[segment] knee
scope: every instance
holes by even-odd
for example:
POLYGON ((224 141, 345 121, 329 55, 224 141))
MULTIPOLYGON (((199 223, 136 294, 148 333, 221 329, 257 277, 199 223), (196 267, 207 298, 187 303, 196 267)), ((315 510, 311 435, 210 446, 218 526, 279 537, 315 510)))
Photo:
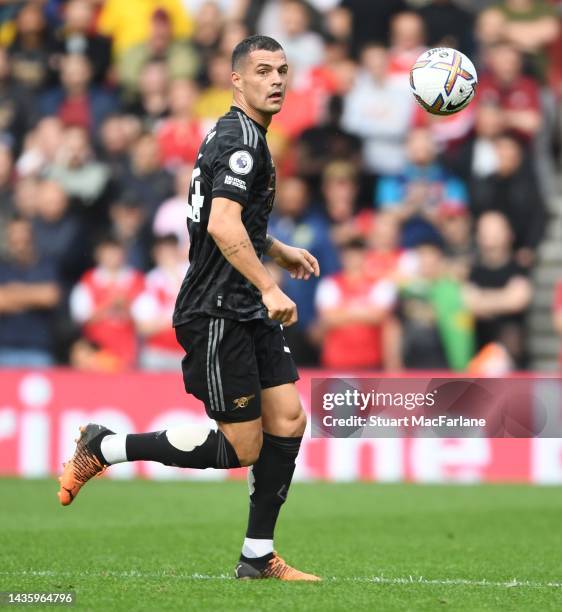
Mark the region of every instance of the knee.
POLYGON ((294 421, 293 419, 292 425, 294 432, 290 435, 293 437, 299 437, 303 435, 305 431, 307 423, 307 417, 304 411, 301 406, 300 410, 294 421))
POLYGON ((270 432, 285 437, 301 437, 304 433, 306 428, 307 420, 306 414, 300 405, 299 409, 291 413, 282 416, 277 423, 274 432, 270 432))

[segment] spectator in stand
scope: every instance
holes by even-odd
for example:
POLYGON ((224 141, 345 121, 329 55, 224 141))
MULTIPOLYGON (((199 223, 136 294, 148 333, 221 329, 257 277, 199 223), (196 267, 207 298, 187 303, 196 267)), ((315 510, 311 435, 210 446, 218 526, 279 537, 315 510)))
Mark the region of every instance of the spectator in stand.
POLYGON ((506 127, 503 110, 498 105, 491 103, 481 103, 477 108, 473 133, 465 141, 442 157, 443 163, 455 174, 462 178, 465 182, 469 183, 471 179, 483 179, 497 171, 497 158, 494 140, 506 131, 506 127))
POLYGON ((62 121, 56 117, 46 117, 41 119, 33 130, 27 133, 24 149, 17 162, 16 166, 17 174, 22 177, 27 176, 41 176, 51 164, 53 164, 62 147, 64 128, 62 121))
POLYGON ((239 42, 250 35, 247 25, 241 21, 226 21, 223 26, 220 41, 219 51, 223 54, 228 56, 239 42))
POLYGON ((117 102, 114 96, 106 90, 91 84, 92 72, 90 62, 85 56, 78 54, 64 55, 60 61, 60 72, 61 86, 48 91, 41 96, 40 107, 43 115, 57 115, 65 125, 79 126, 89 131, 90 135, 95 138, 105 117, 114 112, 117 107, 117 102))
POLYGON ((461 283, 449 275, 447 261, 444 256, 442 239, 437 234, 423 238, 415 248, 417 263, 416 273, 400 281, 395 309, 395 316, 385 330, 385 349, 388 353, 389 364, 394 369, 406 368, 413 369, 449 369, 460 371, 466 369, 474 351, 473 328, 471 318, 463 300, 461 283))
POLYGON ((49 85, 53 75, 49 67, 50 60, 53 49, 53 42, 43 14, 41 4, 29 2, 24 4, 16 18, 16 35, 8 50, 11 63, 13 78, 25 89, 27 94, 33 100, 35 94, 39 93, 41 89, 49 85))
POLYGON ((88 244, 80 219, 69 210, 69 202, 66 192, 56 181, 42 181, 37 191, 37 201, 36 214, 32 221, 34 239, 37 251, 40 257, 50 261, 55 265, 58 277, 63 288, 69 290, 83 272, 88 263, 83 247, 88 244))
MULTIPOLYGON (((522 71, 531 76, 530 80, 535 90, 539 90, 539 86, 548 83, 548 50, 556 67, 556 60, 560 61, 560 48, 556 49, 552 44, 557 40, 560 29, 560 20, 553 2, 547 2, 535 0, 505 0, 497 8, 503 19, 500 30, 501 41, 507 41, 519 52, 522 71)), ((529 112, 510 117, 514 112, 509 112, 510 128, 534 138, 535 152, 535 165, 540 178, 540 189, 547 198, 557 192, 556 169, 551 159, 556 140, 555 132, 558 124, 558 116, 557 101, 555 92, 543 87, 536 96, 540 102, 535 103, 539 126, 534 128, 537 118, 529 112)), ((531 84, 525 89, 520 84, 510 100, 513 105, 510 111, 522 111, 529 102, 527 98, 531 95, 531 84), (515 100, 519 103, 520 109, 515 104, 515 100)))
POLYGON ((110 177, 108 167, 94 158, 86 129, 79 126, 71 126, 64 130, 62 145, 56 156, 54 163, 46 168, 45 173, 46 177, 59 183, 73 200, 74 204, 83 211, 95 211, 96 215, 100 213, 103 199, 107 189, 110 177))
POLYGON ((280 23, 282 31, 277 39, 284 49, 288 62, 291 66, 297 81, 305 76, 308 71, 322 63, 324 56, 324 46, 321 36, 310 29, 310 6, 301 0, 286 0, 280 4, 280 23))
POLYGON ((353 33, 352 42, 354 55, 358 56, 359 52, 367 43, 374 42, 385 44, 389 43, 389 34, 393 18, 397 15, 407 10, 407 4, 402 0, 384 0, 384 2, 367 2, 364 0, 342 0, 341 6, 350 11, 352 17, 353 29, 353 33))
POLYGON ((172 316, 178 292, 186 272, 186 261, 175 233, 155 239, 152 254, 156 266, 145 277, 145 291, 133 302, 132 311, 138 333, 145 339, 140 353, 139 364, 145 370, 178 370, 185 352, 179 347, 172 324, 172 316))
POLYGON ((353 17, 350 11, 341 5, 337 5, 328 9, 324 14, 323 24, 325 33, 325 44, 327 45, 331 42, 342 45, 346 50, 351 50, 353 41, 353 17))
POLYGON ((247 9, 246 19, 250 22, 250 26, 256 33, 270 36, 277 40, 282 36, 285 32, 281 17, 282 9, 283 5, 286 0, 250 0, 250 5, 247 9))
POLYGON ((535 80, 522 74, 522 55, 511 45, 507 43, 498 43, 487 51, 487 70, 480 75, 478 87, 477 104, 491 103, 501 107, 506 129, 514 130, 520 135, 528 140, 534 138, 541 126, 541 107, 539 87, 535 80))
POLYGON ((481 11, 477 13, 475 22, 474 35, 477 43, 475 51, 477 54, 473 63, 477 66, 481 63, 482 57, 489 48, 500 42, 505 41, 505 30, 506 22, 505 17, 502 12, 498 7, 498 3, 494 2, 492 6, 486 7, 481 11))
POLYGON ((146 222, 146 212, 142 204, 137 200, 133 194, 124 194, 110 205, 109 213, 111 225, 111 233, 120 243, 125 252, 125 261, 128 266, 143 271, 149 268, 148 228, 146 222))
POLYGON ((211 57, 209 61, 207 74, 209 85, 202 91, 196 106, 196 114, 199 118, 206 120, 209 130, 212 125, 220 116, 228 111, 232 100, 231 69, 231 64, 230 57, 220 53, 216 53, 211 57))
POLYGON ((12 67, 5 48, 0 46, 0 109, 0 139, 10 144, 16 155, 20 152, 25 137, 33 122, 35 115, 35 110, 31 102, 31 98, 22 87, 12 78, 12 67))
POLYGON ((474 45, 473 37, 474 15, 450 0, 431 0, 419 9, 419 13, 423 19, 427 36, 427 43, 431 48, 446 47, 456 49, 471 57, 474 45))
POLYGON ((169 78, 167 65, 162 60, 152 60, 145 64, 141 70, 138 88, 138 93, 136 97, 125 106, 127 112, 136 116, 140 119, 142 126, 145 131, 153 131, 163 118, 169 115, 169 78))
POLYGON ((62 55, 80 54, 85 55, 89 60, 92 72, 92 81, 97 84, 104 84, 110 66, 111 58, 111 40, 98 34, 93 31, 94 13, 94 5, 88 0, 71 0, 64 6, 64 23, 55 34, 54 51, 51 64, 56 66, 62 55))
POLYGON ((106 118, 101 127, 100 142, 100 158, 106 165, 109 168, 112 180, 117 181, 122 177, 125 172, 129 162, 129 151, 142 132, 142 127, 140 121, 132 115, 125 115, 115 114, 106 118))
POLYGON ((388 75, 388 53, 384 47, 372 43, 362 51, 361 62, 363 69, 351 91, 345 97, 342 127, 352 133, 363 139, 363 156, 367 169, 375 175, 387 175, 398 174, 403 171, 405 164, 405 140, 411 125, 415 103, 411 95, 405 95, 403 87, 388 75))
POLYGON ((32 228, 30 222, 22 218, 14 218, 7 223, 6 234, 7 259, 0 262, 0 367, 45 367, 53 365, 51 317, 60 297, 55 268, 52 263, 40 259, 34 249, 32 228))
MULTIPOLYGON (((195 15, 195 25, 192 40, 192 42, 201 60, 202 69, 199 75, 199 80, 203 81, 207 78, 206 71, 211 59, 219 50, 220 42, 224 24, 223 16, 216 2, 212 1, 205 1, 199 7, 195 15)), ((232 51, 232 47, 224 52, 230 57, 232 51)))
POLYGON ((143 204, 145 211, 147 223, 151 223, 159 205, 174 193, 172 176, 160 166, 159 148, 155 137, 151 134, 144 134, 133 144, 130 162, 120 181, 120 191, 131 195, 134 199, 143 204))
POLYGON ((193 24, 187 9, 181 0, 155 0, 148 2, 138 2, 138 0, 105 0, 101 9, 98 22, 98 28, 100 33, 112 39, 114 57, 118 60, 125 51, 137 44, 142 43, 149 38, 150 27, 154 12, 158 9, 164 10, 170 19, 174 39, 186 39, 193 33, 193 24))
POLYGON ((70 210, 68 197, 60 185, 53 181, 38 181, 35 212, 32 222, 33 232, 36 249, 41 258, 55 266, 61 297, 60 302, 50 321, 53 338, 53 351, 57 362, 65 362, 68 357, 68 350, 74 339, 76 329, 69 323, 68 296, 73 286, 84 272, 91 264, 91 225, 85 223, 76 212, 70 210))
POLYGON ((340 96, 346 95, 352 88, 355 82, 357 71, 357 65, 349 56, 349 48, 340 42, 328 39, 325 44, 325 60, 323 64, 313 69, 310 73, 310 79, 315 87, 319 88, 323 96, 323 104, 327 106, 329 96, 335 95, 340 96))
POLYGON ((398 14, 394 16, 391 22, 390 37, 391 41, 390 52, 389 71, 391 75, 396 77, 398 82, 409 91, 409 75, 411 67, 422 52, 426 50, 425 41, 425 31, 423 19, 417 13, 407 11, 398 14))
POLYGON ((346 161, 334 161, 325 168, 322 178, 322 206, 331 225, 330 234, 333 243, 338 246, 356 238, 365 239, 370 231, 374 215, 371 210, 363 210, 357 214, 359 187, 357 171, 354 165, 346 161))
POLYGON ((13 212, 18 216, 30 220, 36 215, 37 211, 38 192, 40 185, 40 181, 36 178, 32 176, 19 178, 14 184, 13 197, 13 212))
POLYGON ((514 237, 513 245, 517 262, 524 267, 529 267, 535 262, 536 250, 544 234, 547 217, 546 208, 540 191, 538 187, 535 173, 529 160, 525 160, 522 147, 516 138, 505 134, 494 140, 497 164, 496 171, 487 177, 473 180, 471 184, 471 208, 474 216, 478 217, 486 211, 496 210, 505 215, 511 226, 514 237))
POLYGON ((548 61, 546 50, 549 44, 553 43, 556 39, 560 30, 559 18, 555 7, 552 3, 534 0, 505 0, 489 11, 497 11, 502 18, 495 17, 496 28, 492 32, 496 40, 505 40, 514 45, 519 51, 527 56, 530 70, 538 80, 545 83, 548 61))
POLYGON ((130 101, 138 92, 139 79, 143 67, 150 61, 160 61, 166 64, 168 76, 172 79, 191 79, 197 76, 199 69, 199 61, 197 55, 189 43, 185 40, 174 40, 171 21, 167 12, 163 9, 157 9, 152 16, 149 37, 145 40, 127 50, 120 58, 117 67, 119 83, 124 89, 125 98, 130 101))
MULTIPOLYGON (((553 326, 556 333, 562 337, 562 280, 559 280, 556 284, 554 288, 553 308, 552 317, 553 326)), ((559 367, 562 371, 562 350, 561 348, 560 357, 559 359, 560 363, 559 367)))
POLYGON ((421 236, 434 235, 434 227, 437 223, 438 207, 444 203, 462 207, 467 206, 467 195, 465 187, 461 180, 450 175, 437 161, 435 146, 430 133, 427 129, 418 128, 410 132, 407 142, 408 164, 403 174, 397 177, 386 177, 380 180, 377 188, 376 199, 379 209, 393 212, 402 224, 402 245, 407 247, 420 241, 421 236))
POLYGON ((368 250, 365 257, 365 273, 374 283, 385 278, 395 281, 399 278, 401 274, 411 268, 409 253, 403 251, 400 247, 400 225, 395 215, 388 212, 378 212, 375 217, 367 237, 368 250))
POLYGON ((384 365, 382 341, 382 324, 392 305, 394 297, 393 285, 384 279, 374 283, 365 271, 366 244, 361 240, 354 239, 341 246, 342 272, 332 275, 324 274, 318 285, 315 301, 321 332, 323 336, 321 362, 324 367, 334 369, 338 368, 381 369, 384 365))
POLYGON ((165 201, 159 206, 153 221, 152 230, 153 235, 157 237, 162 237, 172 234, 177 236, 180 248, 184 254, 184 258, 188 260, 188 255, 190 243, 186 222, 186 204, 188 188, 190 183, 193 167, 191 166, 182 166, 175 171, 175 195, 169 199, 165 201))
POLYGON ((313 193, 318 192, 322 173, 329 163, 338 159, 346 159, 356 167, 360 167, 362 141, 360 137, 347 131, 339 126, 343 109, 343 99, 339 96, 332 96, 327 104, 326 119, 321 123, 302 132, 296 143, 296 163, 300 174, 308 180, 313 193))
POLYGON ((514 257, 512 248, 513 234, 508 220, 502 213, 493 211, 484 213, 478 220, 476 238, 478 250, 478 259, 471 270, 465 292, 465 300, 476 321, 477 344, 479 349, 490 343, 495 342, 504 346, 517 366, 524 367, 526 358, 524 319, 532 297, 532 288, 524 270, 519 266, 514 257))
POLYGON ((454 278, 463 281, 467 278, 475 258, 475 247, 472 232, 472 219, 467 207, 461 207, 445 203, 438 208, 438 228, 444 241, 444 253, 447 258, 449 270, 454 278))
POLYGON ((197 86, 193 81, 185 80, 175 80, 170 84, 169 95, 170 117, 159 124, 156 134, 160 151, 160 158, 163 165, 171 170, 185 164, 195 165, 200 144, 204 136, 203 127, 199 119, 195 117, 194 111, 199 93, 197 86))
POLYGON ((138 346, 131 311, 131 305, 144 289, 144 282, 142 274, 127 266, 125 262, 125 252, 119 241, 109 236, 99 241, 95 249, 96 267, 86 272, 72 291, 70 298, 70 310, 74 321, 82 327, 83 336, 89 341, 110 354, 118 363, 120 369, 132 368, 136 363, 138 346))
MULTIPOLYGON (((332 274, 340 267, 338 254, 330 238, 329 225, 325 216, 312 209, 306 182, 301 177, 285 177, 280 183, 277 192, 276 206, 270 219, 269 230, 273 236, 286 243, 306 249, 316 257, 324 274, 332 274)), ((316 349, 314 294, 319 280, 312 276, 306 283, 292 278, 285 271, 281 286, 283 290, 297 305, 299 316, 298 322, 285 330, 286 337, 297 363, 312 365, 317 361, 316 349)))

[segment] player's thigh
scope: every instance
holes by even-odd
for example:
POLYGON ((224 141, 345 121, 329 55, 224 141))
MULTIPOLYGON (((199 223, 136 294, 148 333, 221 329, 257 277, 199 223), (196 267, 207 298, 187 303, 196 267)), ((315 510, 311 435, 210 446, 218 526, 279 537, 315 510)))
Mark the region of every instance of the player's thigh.
POLYGON ((259 370, 255 356, 253 333, 248 324, 223 318, 199 317, 176 329, 176 335, 186 354, 181 363, 186 391, 202 401, 209 417, 221 423, 238 423, 256 420, 261 416, 261 404, 259 370))

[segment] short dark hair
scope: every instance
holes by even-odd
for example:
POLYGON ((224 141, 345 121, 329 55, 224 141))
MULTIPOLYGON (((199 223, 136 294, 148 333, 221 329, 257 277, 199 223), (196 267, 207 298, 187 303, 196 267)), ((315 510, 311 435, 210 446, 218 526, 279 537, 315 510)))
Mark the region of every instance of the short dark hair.
POLYGON ((275 51, 282 50, 282 46, 274 39, 268 36, 254 35, 246 38, 236 45, 232 54, 232 68, 233 70, 239 65, 240 61, 252 52, 256 50, 260 50, 275 51))

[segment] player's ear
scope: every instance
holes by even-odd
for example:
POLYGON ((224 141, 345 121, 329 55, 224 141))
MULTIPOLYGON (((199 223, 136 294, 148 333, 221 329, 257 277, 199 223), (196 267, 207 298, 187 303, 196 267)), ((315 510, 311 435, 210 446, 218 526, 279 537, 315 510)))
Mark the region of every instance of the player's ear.
POLYGON ((231 75, 231 81, 234 88, 240 92, 242 88, 241 87, 241 80, 242 80, 241 76, 238 72, 234 71, 233 71, 231 75))

